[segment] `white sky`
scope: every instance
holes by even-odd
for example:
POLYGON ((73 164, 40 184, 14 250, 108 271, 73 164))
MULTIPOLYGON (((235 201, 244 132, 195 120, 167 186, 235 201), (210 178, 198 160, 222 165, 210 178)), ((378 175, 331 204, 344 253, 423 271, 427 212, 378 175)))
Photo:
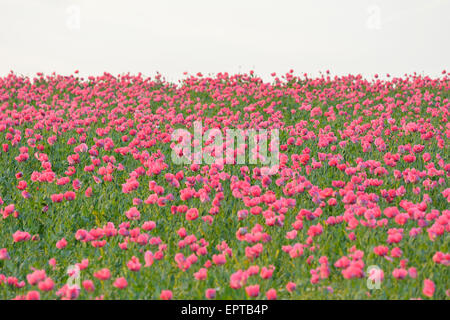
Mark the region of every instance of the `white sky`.
POLYGON ((164 0, 158 1, 142 0, 0 0, 0 75, 4 76, 11 70, 20 74, 33 75, 37 72, 69 74, 79 68, 81 75, 98 75, 105 71, 115 74, 130 72, 153 76, 157 70, 172 81, 182 78, 184 73, 246 72, 252 69, 268 80, 270 72, 285 73, 292 68, 297 75, 306 72, 313 75, 328 69, 334 74, 361 73, 365 76, 388 73, 399 76, 413 71, 437 77, 443 69, 448 70, 450 53, 450 0, 254 0, 164 0))

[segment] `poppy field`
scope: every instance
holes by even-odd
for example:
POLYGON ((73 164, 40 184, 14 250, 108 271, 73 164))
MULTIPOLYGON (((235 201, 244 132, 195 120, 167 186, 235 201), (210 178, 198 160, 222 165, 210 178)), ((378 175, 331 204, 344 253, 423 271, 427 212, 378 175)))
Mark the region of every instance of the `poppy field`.
MULTIPOLYGON (((435 78, 415 74, 402 76, 365 79, 360 75, 334 76, 327 72, 319 76, 295 75, 292 70, 282 75, 272 74, 272 81, 265 81, 251 72, 245 74, 187 75, 178 82, 168 82, 160 74, 150 78, 131 74, 82 77, 76 72, 70 76, 38 74, 31 78, 11 73, 0 78, 0 299, 450 299, 450 188, 448 183, 450 174, 449 138, 450 78, 446 72, 435 78), (190 147, 216 156, 216 150, 210 148, 214 139, 195 139, 193 122, 201 122, 203 132, 213 128, 225 134, 227 130, 278 130, 277 165, 264 163, 258 147, 250 148, 248 140, 230 146, 226 162, 187 161, 180 163, 172 160, 182 152, 172 134, 179 128, 191 132, 190 147), (246 155, 245 161, 236 162, 238 155, 246 155)), ((275 150, 270 144, 267 157, 275 150)))

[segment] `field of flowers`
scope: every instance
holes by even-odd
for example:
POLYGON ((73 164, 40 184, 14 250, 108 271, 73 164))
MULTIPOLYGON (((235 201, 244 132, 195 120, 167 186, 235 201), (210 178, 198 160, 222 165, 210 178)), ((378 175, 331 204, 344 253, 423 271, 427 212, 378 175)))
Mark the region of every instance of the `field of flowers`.
MULTIPOLYGON (((295 76, 291 71, 266 83, 254 74, 186 75, 182 81, 171 83, 158 76, 151 78, 127 75, 115 76, 109 74, 83 79, 76 74, 27 77, 10 74, 0 79, 0 299, 6 299, 425 299, 450 299, 450 238, 449 137, 450 78, 445 71, 438 79, 415 75, 367 79, 352 75, 337 77, 325 73, 322 77, 295 76), (174 163, 172 156, 178 141, 171 138, 175 129, 191 130, 194 121, 201 121, 204 130, 253 129, 279 130, 279 165, 275 171, 261 163, 232 164, 174 163)), ((243 152, 251 153, 247 142, 234 148, 234 157, 243 152)), ((209 141, 199 146, 206 149, 209 141)))

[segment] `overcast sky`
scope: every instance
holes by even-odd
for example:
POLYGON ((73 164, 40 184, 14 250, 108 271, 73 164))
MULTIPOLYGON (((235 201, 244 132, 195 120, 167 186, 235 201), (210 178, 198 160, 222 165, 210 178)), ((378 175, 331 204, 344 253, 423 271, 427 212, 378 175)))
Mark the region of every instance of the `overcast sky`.
POLYGON ((273 0, 163 0, 159 1, 141 0, 0 0, 0 75, 4 76, 11 70, 20 74, 33 75, 37 72, 69 74, 79 68, 81 75, 98 75, 105 71, 115 74, 130 72, 153 76, 157 70, 172 81, 180 79, 185 71, 192 73, 246 72, 252 69, 266 79, 271 72, 284 73, 292 69, 298 74, 306 72, 313 75, 328 69, 334 74, 360 73, 368 77, 376 73, 398 75, 415 72, 436 76, 449 67, 450 47, 450 0, 273 0))

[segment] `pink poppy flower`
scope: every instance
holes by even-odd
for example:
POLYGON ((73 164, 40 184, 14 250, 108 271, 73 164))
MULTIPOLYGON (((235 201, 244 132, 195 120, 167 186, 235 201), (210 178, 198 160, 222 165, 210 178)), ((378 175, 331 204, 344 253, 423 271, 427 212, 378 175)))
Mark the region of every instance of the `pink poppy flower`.
POLYGON ((216 295, 216 291, 217 290, 209 288, 211 289, 206 289, 205 293, 205 297, 208 299, 215 299, 216 295))
POLYGON ((434 282, 428 279, 425 279, 423 285, 423 289, 422 291, 424 295, 430 298, 433 297, 435 290, 435 286, 434 282))
POLYGON ((251 286, 247 286, 245 289, 246 292, 249 297, 257 297, 259 294, 259 285, 249 285, 251 286))
POLYGON ((121 289, 122 289, 126 288, 128 284, 126 279, 122 277, 120 277, 116 279, 113 284, 116 288, 121 289))
POLYGON ((99 270, 95 272, 94 273, 94 277, 96 277, 98 279, 103 281, 106 280, 110 279, 111 275, 111 274, 108 268, 104 268, 99 270))
POLYGON ((160 295, 160 299, 163 300, 172 300, 173 296, 173 295, 171 290, 162 290, 160 295))

